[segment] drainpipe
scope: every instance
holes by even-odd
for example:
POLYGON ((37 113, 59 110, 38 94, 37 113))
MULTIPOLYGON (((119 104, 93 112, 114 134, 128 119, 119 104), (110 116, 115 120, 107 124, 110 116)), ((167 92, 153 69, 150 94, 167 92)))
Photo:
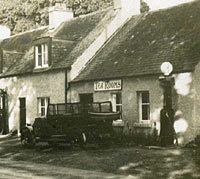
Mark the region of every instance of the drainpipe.
POLYGON ((70 82, 69 84, 70 78, 70 73, 69 75, 70 70, 68 69, 67 69, 65 71, 65 103, 69 102, 67 103, 71 102, 71 101, 70 97, 71 99, 70 95, 71 97, 70 86, 70 82))
POLYGON ((67 70, 65 70, 65 103, 67 103, 68 99, 67 101, 67 96, 68 92, 67 94, 68 86, 68 79, 67 70))

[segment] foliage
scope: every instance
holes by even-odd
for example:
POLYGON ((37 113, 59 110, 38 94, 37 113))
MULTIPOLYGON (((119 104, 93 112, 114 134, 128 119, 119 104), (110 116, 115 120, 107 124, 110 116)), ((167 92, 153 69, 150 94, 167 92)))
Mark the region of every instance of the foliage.
POLYGON ((147 3, 142 0, 140 1, 141 3, 141 10, 140 8, 141 12, 142 13, 149 12, 150 9, 147 3))
MULTIPOLYGON (((14 0, 16 1, 10 0, 0 0, 0 25, 4 25, 10 28, 13 35, 14 34, 25 31, 42 26, 48 25, 48 11, 49 7, 55 5, 55 4, 57 0, 14 0)), ((78 16, 78 15, 90 13, 111 6, 113 0, 59 0, 59 1, 60 2, 65 3, 67 7, 72 9, 74 13, 74 16, 78 16)), ((141 12, 148 12, 149 8, 147 4, 142 0, 141 1, 141 12)))
MULTIPOLYGON (((56 1, 57 0, 17 0, 13 1, 11 0, 3 1, 5 0, 0 0, 0 23, 1 25, 5 25, 11 29, 12 34, 14 34, 35 28, 46 25, 48 25, 48 9, 49 7, 54 5, 56 1)), ((72 8, 74 12, 74 15, 77 16, 82 14, 86 14, 91 12, 96 11, 99 9, 105 8, 111 5, 112 0, 58 0, 61 2, 65 3, 68 8, 72 8)))
MULTIPOLYGON (((55 4, 57 0, 14 0, 16 1, 10 0, 0 0, 0 25, 4 25, 10 28, 13 35, 14 34, 25 31, 42 26, 48 25, 48 11, 49 7, 55 5, 55 4)), ((78 15, 90 13, 111 6, 113 0, 59 0, 59 1, 60 2, 65 3, 67 7, 72 9, 74 13, 74 16, 78 16, 78 15)), ((147 4, 142 0, 141 1, 141 12, 148 12, 149 8, 147 4)))
POLYGON ((112 0, 68 0, 69 4, 71 4, 75 14, 75 16, 77 15, 91 13, 89 12, 97 11, 99 9, 105 8, 111 5, 112 0))

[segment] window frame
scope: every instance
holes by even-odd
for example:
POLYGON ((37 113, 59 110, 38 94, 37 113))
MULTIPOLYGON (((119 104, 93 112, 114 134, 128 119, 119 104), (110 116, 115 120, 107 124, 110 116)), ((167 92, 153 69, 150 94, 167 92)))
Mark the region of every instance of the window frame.
POLYGON ((49 50, 48 45, 47 43, 44 43, 42 44, 35 45, 35 68, 44 68, 49 66, 48 48, 49 50), (41 63, 39 63, 39 62, 39 57, 40 55, 41 63), (39 47, 41 50, 41 52, 39 52, 39 47), (39 65, 40 64, 42 65, 39 65))
POLYGON ((44 37, 42 38, 37 39, 33 42, 34 56, 34 62, 35 64, 34 69, 38 69, 47 68, 50 66, 51 66, 52 62, 51 55, 52 57, 51 52, 52 38, 50 37, 44 37), (42 48, 41 49, 41 65, 39 65, 38 52, 38 47, 42 48))
POLYGON ((118 112, 119 111, 121 114, 120 115, 120 119, 122 119, 122 94, 121 92, 112 92, 111 94, 112 108, 113 113, 114 112, 118 112), (117 103, 117 95, 120 95, 121 100, 120 98, 121 103, 117 103), (120 110, 118 110, 117 109, 118 106, 120 110))
POLYGON ((47 113, 48 104, 50 103, 50 97, 38 97, 37 100, 37 116, 40 117, 46 117, 47 113), (42 105, 42 101, 40 100, 44 100, 44 105, 42 105), (44 114, 43 116, 42 111, 44 108, 44 114))
POLYGON ((139 122, 142 123, 150 123, 151 119, 150 114, 150 92, 148 91, 137 91, 137 96, 138 112, 139 122), (143 106, 148 106, 147 111, 148 119, 146 120, 144 120, 142 115, 143 113, 143 106), (142 94, 145 94, 143 93, 148 93, 148 102, 143 102, 142 99, 142 94))

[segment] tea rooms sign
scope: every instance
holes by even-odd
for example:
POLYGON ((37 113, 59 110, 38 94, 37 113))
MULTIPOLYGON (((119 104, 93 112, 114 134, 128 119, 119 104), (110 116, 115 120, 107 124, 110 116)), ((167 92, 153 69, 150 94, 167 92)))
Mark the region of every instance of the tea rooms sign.
POLYGON ((122 88, 122 84, 121 80, 110 80, 106 81, 95 81, 94 84, 94 91, 102 91, 117 90, 121 90, 122 88))

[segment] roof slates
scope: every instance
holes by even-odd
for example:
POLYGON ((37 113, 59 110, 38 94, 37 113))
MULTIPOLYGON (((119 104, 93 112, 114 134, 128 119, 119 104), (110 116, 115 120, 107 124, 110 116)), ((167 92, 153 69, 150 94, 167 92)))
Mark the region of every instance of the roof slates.
POLYGON ((200 1, 198 0, 193 2, 163 10, 152 12, 146 15, 139 15, 138 17, 134 17, 128 22, 124 26, 106 45, 96 56, 91 62, 79 75, 73 82, 80 81, 102 79, 110 77, 111 78, 130 76, 134 76, 146 74, 160 74, 160 66, 164 61, 168 61, 172 63, 174 67, 174 72, 189 71, 193 71, 200 58, 200 35, 199 31, 200 27, 200 18, 199 13, 200 5, 200 1), (140 20, 136 19, 140 17, 140 20))

